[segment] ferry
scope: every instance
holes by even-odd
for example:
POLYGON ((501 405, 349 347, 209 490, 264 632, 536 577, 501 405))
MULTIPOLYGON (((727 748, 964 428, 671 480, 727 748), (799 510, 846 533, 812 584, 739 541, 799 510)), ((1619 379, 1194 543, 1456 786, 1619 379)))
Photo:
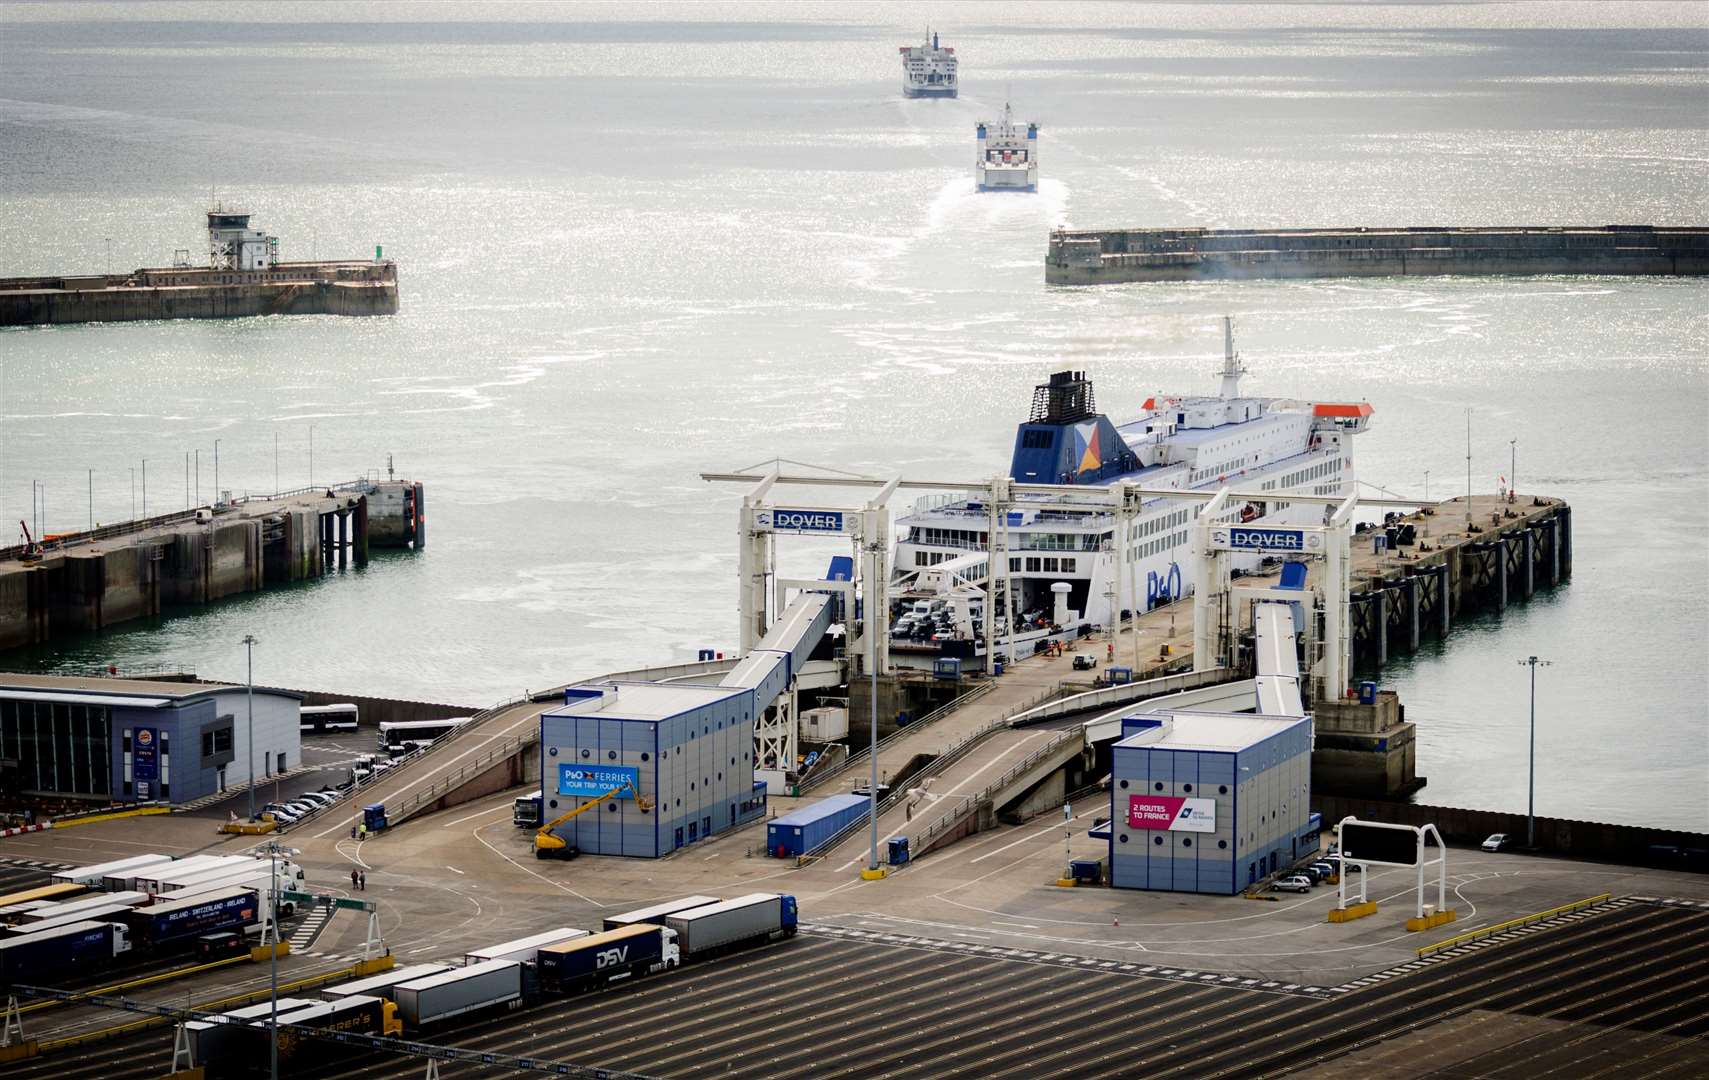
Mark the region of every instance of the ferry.
POLYGON ((919 46, 899 46, 903 67, 903 93, 906 98, 956 98, 958 94, 957 71, 958 62, 953 48, 940 48, 938 33, 930 32, 927 41, 919 46))
POLYGON ((1023 127, 1013 121, 1011 105, 1005 103, 1002 119, 994 123, 980 122, 976 128, 976 180, 979 191, 1006 190, 1033 192, 1037 190, 1038 164, 1038 125, 1030 122, 1023 127))
MULTIPOLYGON (((1352 438, 1369 428, 1373 410, 1368 403, 1321 403, 1245 396, 1239 386, 1247 372, 1233 346, 1232 320, 1225 320, 1225 357, 1216 396, 1152 396, 1134 418, 1116 424, 1096 408, 1092 382, 1081 372, 1061 371, 1036 387, 1030 413, 1017 429, 1009 475, 1017 483, 1099 487, 1126 482, 1154 489, 1213 492, 1226 486, 1266 496, 1226 510, 1223 521, 1268 526, 1322 525, 1328 512, 1322 504, 1289 502, 1287 495, 1345 496, 1356 488, 1352 438)), ((992 613, 998 657, 1028 655, 1051 640, 1076 637, 1124 612, 1144 612, 1184 597, 1193 590, 1192 530, 1201 499, 1147 498, 1124 536, 1116 536, 1116 517, 1098 500, 1023 494, 1008 508, 998 532, 1009 554, 1007 585, 999 575, 997 588, 1013 597, 992 613), (1116 551, 1125 544, 1127 563, 1117 597, 1116 551)), ((981 657, 991 509, 976 495, 934 495, 922 499, 896 522, 890 652, 900 665, 929 667, 935 656, 981 657)), ((1261 555, 1234 555, 1235 571, 1257 570, 1261 555)))

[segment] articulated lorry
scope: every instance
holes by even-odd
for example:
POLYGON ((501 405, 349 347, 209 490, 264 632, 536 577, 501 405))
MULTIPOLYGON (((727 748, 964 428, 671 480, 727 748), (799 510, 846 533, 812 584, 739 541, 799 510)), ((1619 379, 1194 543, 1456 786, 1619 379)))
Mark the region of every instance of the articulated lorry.
MULTIPOLYGON (((293 1077, 333 1061, 345 1061, 362 1051, 297 1030, 303 1028, 381 1036, 396 1036, 403 1032, 393 1003, 379 997, 355 996, 336 1002, 307 1002, 292 1011, 281 1011, 277 1017, 279 1075, 293 1077)), ((273 1019, 265 1013, 241 1027, 222 1057, 206 1063, 209 1076, 230 1076, 252 1071, 266 1076, 269 1066, 269 1041, 273 1019)))
POLYGON ((397 985, 392 989, 400 1020, 413 1033, 458 1016, 504 1005, 512 1008, 520 1007, 523 996, 523 964, 510 960, 489 960, 397 985))
POLYGON ((88 866, 76 867, 53 874, 51 880, 55 883, 75 883, 97 888, 104 888, 104 880, 110 876, 117 878, 128 874, 132 876, 145 872, 150 868, 173 861, 171 856, 156 854, 145 854, 88 866))
POLYGON ((198 936, 217 931, 239 931, 262 918, 258 891, 252 889, 236 889, 148 907, 127 907, 104 914, 101 921, 89 920, 22 933, 9 932, 0 943, 0 983, 28 983, 35 979, 54 984, 79 971, 111 963, 114 958, 131 952, 168 953, 190 948, 198 936))
POLYGON ((127 929, 114 923, 89 921, 7 938, 0 942, 0 985, 29 984, 55 985, 69 974, 111 963, 113 959, 129 950, 130 942, 127 929))
POLYGON ((739 947, 743 945, 794 936, 797 926, 797 904, 794 896, 766 893, 756 893, 666 916, 665 925, 677 933, 679 947, 684 958, 692 959, 714 952, 739 947))
POLYGON ((549 992, 565 993, 636 974, 645 974, 676 967, 681 959, 674 929, 650 924, 637 924, 541 948, 536 962, 541 987, 549 992))

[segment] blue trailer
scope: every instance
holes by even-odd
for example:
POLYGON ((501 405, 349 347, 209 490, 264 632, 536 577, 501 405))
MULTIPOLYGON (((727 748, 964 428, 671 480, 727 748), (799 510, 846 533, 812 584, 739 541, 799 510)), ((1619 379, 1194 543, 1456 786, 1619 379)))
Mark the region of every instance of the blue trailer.
POLYGON ((151 949, 160 949, 189 944, 197 935, 219 931, 240 931, 246 926, 261 921, 263 914, 258 889, 234 887, 230 889, 145 908, 130 909, 116 914, 115 919, 129 928, 135 947, 151 949))
POLYGON ((542 986, 549 991, 562 993, 638 973, 648 973, 676 966, 681 961, 675 931, 660 925, 638 923, 629 926, 541 948, 537 955, 537 968, 542 986))
POLYGON ((53 986, 80 968, 93 968, 111 964, 114 957, 129 950, 129 942, 124 927, 105 922, 83 922, 0 941, 0 985, 43 983, 53 986))
POLYGON ((866 818, 870 809, 870 796, 848 794, 829 797, 809 806, 771 820, 767 826, 767 847, 770 854, 777 857, 802 856, 814 850, 847 827, 866 818))

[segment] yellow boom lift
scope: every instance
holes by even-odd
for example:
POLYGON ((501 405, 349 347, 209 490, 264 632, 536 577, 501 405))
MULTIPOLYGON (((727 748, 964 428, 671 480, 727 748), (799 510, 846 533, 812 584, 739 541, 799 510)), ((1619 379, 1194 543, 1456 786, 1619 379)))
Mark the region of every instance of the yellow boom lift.
POLYGON ((651 810, 652 800, 641 795, 630 782, 625 782, 544 824, 538 831, 534 839, 534 851, 537 859, 559 858, 572 859, 579 855, 579 849, 554 833, 555 829, 571 820, 581 813, 619 795, 626 790, 632 795, 638 807, 643 810, 651 810))

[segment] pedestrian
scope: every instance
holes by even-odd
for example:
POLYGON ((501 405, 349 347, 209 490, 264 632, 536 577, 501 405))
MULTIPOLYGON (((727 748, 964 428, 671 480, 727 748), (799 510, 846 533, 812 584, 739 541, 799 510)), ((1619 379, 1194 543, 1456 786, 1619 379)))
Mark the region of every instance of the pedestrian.
POLYGON ((366 876, 365 872, 359 872, 359 891, 366 891, 366 876))
POLYGON ((366 842, 368 829, 365 822, 358 824, 358 840, 361 842, 366 842))
POLYGON ((358 825, 352 824, 350 831, 350 836, 353 840, 357 839, 358 833, 358 825))
POLYGON ((356 868, 352 868, 350 874, 353 890, 356 890, 359 886, 360 875, 358 870, 356 868))

